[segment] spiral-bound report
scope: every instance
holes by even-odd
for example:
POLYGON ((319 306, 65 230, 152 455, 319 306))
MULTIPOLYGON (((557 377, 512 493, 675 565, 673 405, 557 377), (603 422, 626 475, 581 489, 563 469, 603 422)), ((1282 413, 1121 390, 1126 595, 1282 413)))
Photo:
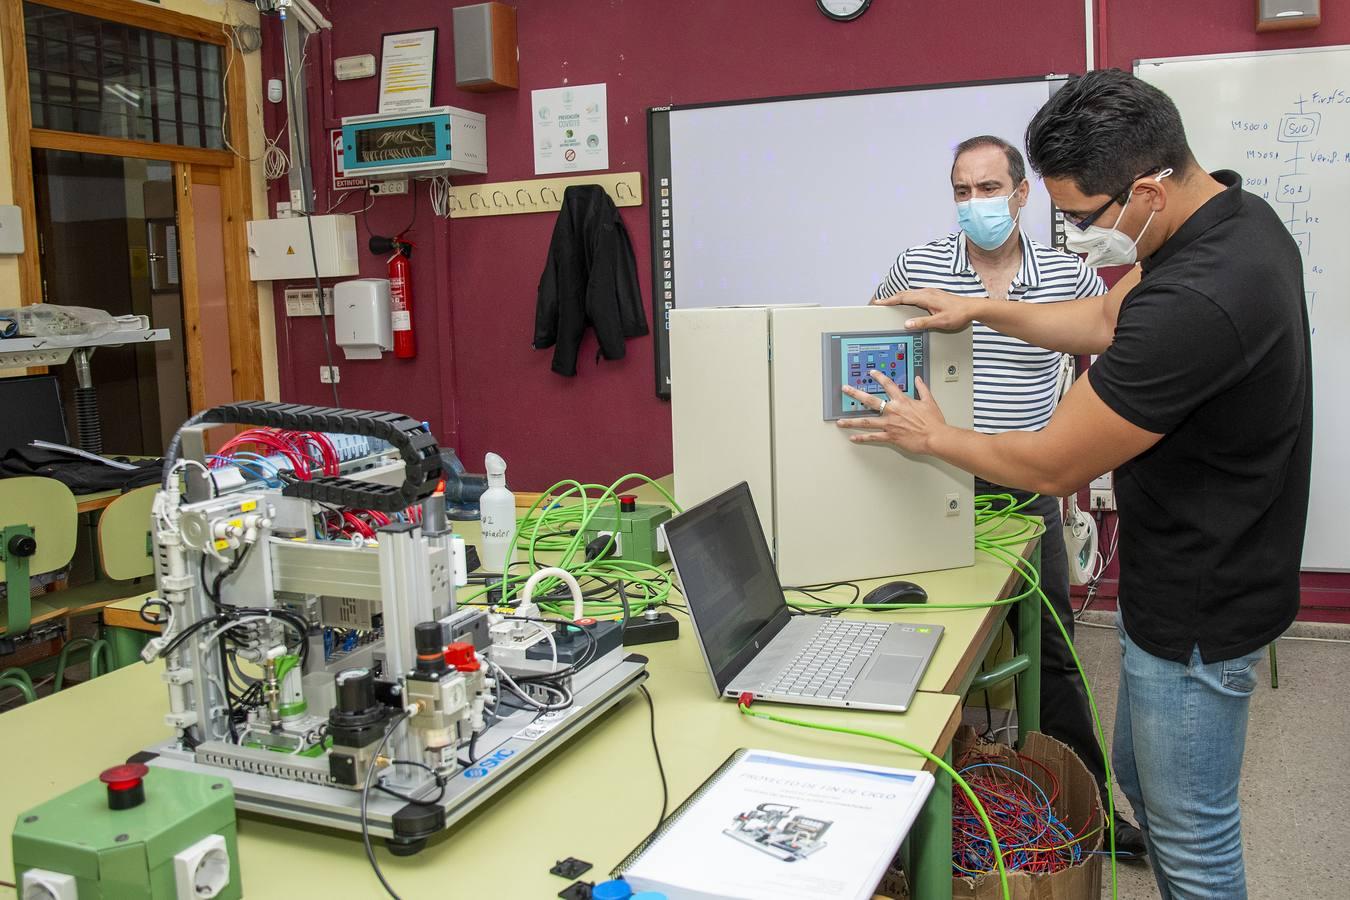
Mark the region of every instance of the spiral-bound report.
POLYGON ((626 879, 636 890, 659 890, 671 900, 710 900, 716 898, 795 900, 852 900, 870 897, 935 783, 930 773, 803 757, 760 750, 737 750, 612 872, 626 879))

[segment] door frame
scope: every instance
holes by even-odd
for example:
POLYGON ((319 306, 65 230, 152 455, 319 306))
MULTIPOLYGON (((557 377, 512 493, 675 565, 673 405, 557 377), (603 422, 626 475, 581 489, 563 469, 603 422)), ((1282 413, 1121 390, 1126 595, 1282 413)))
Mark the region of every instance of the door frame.
MULTIPOLYGON (((47 149, 175 162, 175 183, 184 187, 194 178, 201 182, 207 169, 216 171, 222 191, 222 231, 226 262, 226 298, 230 324, 229 336, 232 390, 235 400, 263 399, 264 387, 257 291, 248 274, 247 221, 254 216, 250 161, 246 74, 244 65, 226 65, 224 96, 240 127, 232 120, 226 124, 235 152, 32 128, 22 0, 0 0, 0 43, 8 124, 14 203, 22 210, 25 250, 18 259, 20 306, 42 302, 42 276, 38 240, 32 158, 33 149, 47 149)), ((227 55, 239 52, 218 22, 125 0, 32 0, 44 6, 87 15, 224 47, 227 55)), ((185 331, 183 338, 191 372, 193 356, 201 360, 201 335, 185 325, 189 307, 196 308, 199 301, 183 283, 185 331)), ((186 269, 191 236, 183 218, 184 197, 180 194, 178 203, 180 228, 180 264, 186 269)), ((195 413, 199 391, 190 383, 190 399, 195 413)))

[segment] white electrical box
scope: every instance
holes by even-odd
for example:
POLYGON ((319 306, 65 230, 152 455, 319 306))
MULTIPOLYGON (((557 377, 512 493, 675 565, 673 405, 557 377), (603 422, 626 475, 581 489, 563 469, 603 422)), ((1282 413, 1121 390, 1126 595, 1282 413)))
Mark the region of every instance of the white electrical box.
POLYGON ((247 228, 250 278, 255 281, 290 280, 353 276, 359 274, 355 217, 350 215, 318 215, 248 221, 247 228), (315 253, 310 250, 310 228, 312 224, 315 253))
POLYGON ((970 333, 906 332, 902 324, 915 308, 861 307, 750 307, 672 310, 670 315, 671 383, 676 498, 686 509, 742 481, 748 482, 783 583, 796 585, 880 577, 968 566, 974 564, 974 488, 972 475, 932 458, 906 455, 886 445, 854 445, 834 420, 867 413, 853 401, 835 399, 844 381, 871 393, 869 369, 885 370, 912 395, 914 376, 923 376, 950 424, 969 429, 973 421, 972 341, 970 333))
POLYGON ((334 297, 335 310, 334 319, 336 342, 342 348, 347 359, 379 359, 382 352, 392 350, 391 299, 389 279, 364 278, 339 283, 335 286, 334 297))
POLYGON ((19 207, 12 205, 0 206, 0 254, 9 255, 16 255, 24 252, 24 237, 22 215, 19 207))

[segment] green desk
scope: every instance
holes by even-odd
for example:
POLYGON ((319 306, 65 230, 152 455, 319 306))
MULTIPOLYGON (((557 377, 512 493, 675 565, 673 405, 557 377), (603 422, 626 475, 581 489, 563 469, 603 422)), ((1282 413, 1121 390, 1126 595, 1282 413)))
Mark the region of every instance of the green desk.
MULTIPOLYGON (((408 900, 441 895, 513 898, 554 897, 567 883, 547 872, 555 861, 571 854, 596 864, 586 880, 600 878, 652 828, 660 808, 660 785, 652 756, 646 703, 635 694, 472 816, 436 839, 418 856, 399 860, 380 850, 381 864, 392 884, 408 900)), ((0 792, 0 880, 12 873, 8 831, 18 812, 76 784, 169 734, 161 722, 167 698, 156 667, 134 665, 3 716, 6 733, 43 735, 45 752, 35 757, 21 741, 0 742, 0 771, 8 774, 0 792)), ((686 620, 679 641, 635 648, 651 659, 648 686, 656 701, 656 727, 674 807, 737 747, 750 746, 814 756, 919 768, 924 760, 879 742, 746 719, 731 703, 716 698, 686 620)), ((977 610, 917 610, 898 613, 850 612, 849 616, 932 621, 948 629, 910 711, 905 714, 776 707, 788 715, 896 735, 945 756, 960 720, 961 698, 1009 611, 1017 609, 1018 633, 1034 664, 1018 691, 1023 727, 1038 716, 1039 612, 1034 603, 977 610)), ((247 897, 379 896, 379 888, 363 856, 359 837, 253 816, 241 816, 240 843, 247 897)), ((909 847, 918 898, 950 897, 950 782, 938 772, 937 785, 912 833, 909 847)), ((932 603, 979 602, 1015 594, 1021 580, 992 559, 980 558, 972 568, 909 576, 928 590, 932 603)), ((476 537, 476 523, 455 523, 468 540, 476 537)), ((1025 545, 1021 555, 1035 562, 1036 541, 1025 545)))
MULTIPOLYGON (((1029 598, 1024 602, 983 609, 957 610, 920 608, 883 612, 845 612, 846 616, 884 621, 911 620, 941 623, 946 630, 933 660, 920 683, 920 691, 965 695, 998 635, 1003 622, 1011 617, 1018 650, 1028 656, 1031 663, 1018 679, 1017 698, 1019 721, 1023 731, 1039 730, 1040 635, 1041 625, 1039 598, 1029 598)), ((1024 590, 1024 581, 1003 563, 978 551, 974 567, 903 576, 926 589, 931 603, 985 603, 1014 596, 1024 590)), ((1033 538, 1022 547, 1020 555, 1033 566, 1039 568, 1039 538, 1033 538)), ((886 578, 857 582, 864 595, 874 587, 894 579, 886 578)), ((845 601, 852 593, 836 589, 828 592, 812 592, 845 601)), ((790 601, 807 599, 798 594, 789 594, 790 601)), ((1021 526, 1007 525, 1009 532, 1021 526)))
MULTIPOLYGON (((553 897, 568 883, 547 873, 555 861, 571 854, 596 863, 589 881, 619 861, 655 824, 661 801, 645 701, 635 694, 456 828, 438 837, 419 856, 399 860, 380 850, 381 864, 394 887, 407 899, 439 896, 513 898, 553 897)), ((30 741, 0 741, 0 772, 6 772, 0 798, 0 879, 13 877, 9 833, 18 812, 84 780, 169 733, 162 723, 166 694, 157 666, 135 665, 3 715, 5 733, 43 736, 43 753, 33 754, 30 741)), ((658 737, 674 804, 687 795, 735 749, 742 746, 916 768, 924 761, 885 744, 747 719, 729 702, 716 700, 690 634, 678 642, 648 647, 658 737)), ((379 897, 379 888, 365 860, 358 836, 314 829, 254 816, 241 816, 239 834, 247 898, 379 897)), ((780 708, 788 714, 885 732, 939 751, 949 745, 960 718, 960 700, 947 694, 921 694, 907 715, 780 708)), ((934 877, 950 887, 950 860, 934 877)))

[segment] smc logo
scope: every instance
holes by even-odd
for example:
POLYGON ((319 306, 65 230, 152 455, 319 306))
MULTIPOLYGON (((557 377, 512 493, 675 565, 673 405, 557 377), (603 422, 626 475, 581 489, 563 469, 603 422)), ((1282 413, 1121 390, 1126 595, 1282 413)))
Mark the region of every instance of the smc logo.
POLYGON ((508 759, 514 755, 515 751, 510 749, 502 749, 481 760, 475 765, 465 770, 463 776, 471 779, 486 778, 498 767, 508 759))

